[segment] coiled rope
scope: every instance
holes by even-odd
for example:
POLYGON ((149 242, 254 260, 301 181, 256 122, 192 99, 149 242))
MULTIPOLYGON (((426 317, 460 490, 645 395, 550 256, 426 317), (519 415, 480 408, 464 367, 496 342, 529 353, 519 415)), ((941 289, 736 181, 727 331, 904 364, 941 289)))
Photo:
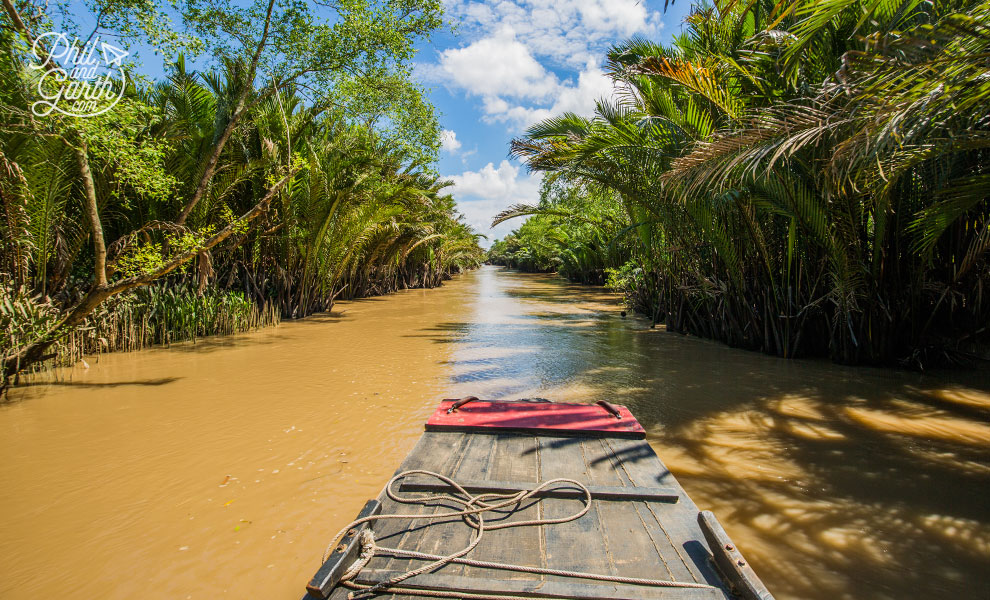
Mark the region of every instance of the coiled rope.
POLYGON ((477 546, 487 531, 515 527, 550 525, 564 523, 581 518, 591 509, 592 494, 585 485, 572 479, 559 478, 546 481, 531 490, 512 493, 485 493, 472 495, 455 481, 441 474, 426 470, 408 470, 396 474, 385 487, 386 495, 395 502, 406 504, 426 504, 437 501, 445 501, 463 505, 463 510, 428 514, 378 514, 354 520, 339 531, 332 539, 323 556, 323 562, 348 531, 364 523, 377 520, 398 519, 420 519, 433 520, 460 517, 475 531, 469 544, 462 549, 447 555, 438 555, 378 546, 369 527, 361 532, 361 555, 343 575, 340 583, 356 591, 349 593, 348 598, 352 600, 380 593, 398 593, 411 595, 478 600, 523 600, 518 596, 493 595, 437 590, 423 590, 396 585, 405 580, 452 563, 478 567, 658 587, 713 588, 707 584, 617 576, 477 560, 462 558, 477 546), (541 491, 561 484, 573 486, 583 491, 583 508, 566 517, 503 522, 491 525, 485 523, 483 514, 513 505, 518 506, 541 491), (408 571, 373 585, 363 585, 352 581, 377 554, 432 561, 428 564, 408 571), (439 494, 414 498, 399 496, 393 488, 398 481, 413 475, 423 475, 439 479, 455 490, 454 494, 439 494))

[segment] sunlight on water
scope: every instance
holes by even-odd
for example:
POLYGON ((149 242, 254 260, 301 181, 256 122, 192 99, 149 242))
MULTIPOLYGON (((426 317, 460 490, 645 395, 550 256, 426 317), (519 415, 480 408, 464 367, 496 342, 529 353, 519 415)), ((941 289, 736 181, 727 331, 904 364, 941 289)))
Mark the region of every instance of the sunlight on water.
POLYGON ((59 588, 87 598, 299 598, 331 534, 376 494, 414 443, 438 398, 469 395, 500 398, 541 397, 559 401, 609 400, 629 405, 648 431, 650 442, 700 507, 713 509, 778 599, 959 598, 990 587, 990 383, 985 373, 918 374, 866 368, 852 369, 817 361, 786 361, 652 329, 641 318, 621 317, 615 296, 546 277, 505 272, 488 267, 450 282, 443 288, 339 304, 333 314, 282 324, 278 329, 137 353, 112 355, 16 390, 0 411, 0 557, 0 598, 36 598, 59 588))

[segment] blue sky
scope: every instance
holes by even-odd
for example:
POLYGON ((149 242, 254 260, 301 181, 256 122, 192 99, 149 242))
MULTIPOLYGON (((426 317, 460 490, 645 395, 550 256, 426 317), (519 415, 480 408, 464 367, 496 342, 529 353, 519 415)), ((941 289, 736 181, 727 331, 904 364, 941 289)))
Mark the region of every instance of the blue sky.
POLYGON ((510 140, 541 119, 567 111, 590 115, 596 99, 611 94, 611 83, 601 70, 606 49, 613 43, 637 35, 666 42, 678 31, 691 2, 682 0, 663 11, 663 1, 611 0, 506 0, 491 2, 445 0, 447 16, 456 29, 435 35, 431 43, 420 48, 415 72, 418 79, 431 90, 431 99, 440 112, 446 137, 438 165, 439 173, 455 182, 452 192, 462 213, 475 230, 490 237, 486 246, 520 225, 521 221, 511 221, 491 230, 488 226, 494 214, 515 203, 537 201, 541 176, 528 173, 523 165, 508 156, 510 140))

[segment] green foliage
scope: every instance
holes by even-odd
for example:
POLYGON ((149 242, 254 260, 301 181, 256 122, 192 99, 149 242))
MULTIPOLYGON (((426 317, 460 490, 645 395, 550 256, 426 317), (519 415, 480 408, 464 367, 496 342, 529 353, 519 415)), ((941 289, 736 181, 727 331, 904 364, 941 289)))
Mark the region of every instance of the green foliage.
POLYGON ((131 277, 153 272, 163 266, 165 262, 163 255, 162 244, 152 242, 135 246, 118 257, 116 263, 116 271, 123 277, 131 277))
POLYGON ((278 322, 278 311, 256 305, 241 292, 226 290, 215 290, 200 296, 194 289, 179 286, 141 288, 131 296, 115 302, 110 311, 96 320, 106 323, 111 314, 116 321, 142 324, 140 345, 165 344, 212 335, 227 335, 278 322))
POLYGON ((253 82, 238 81, 237 85, 257 85, 261 94, 293 88, 306 90, 309 102, 320 109, 344 113, 379 130, 381 134, 422 159, 434 159, 440 130, 432 105, 426 100, 423 89, 410 78, 416 41, 426 38, 443 23, 441 0, 351 0, 339 3, 211 0, 180 0, 177 4, 185 25, 198 36, 219 66, 240 63, 241 77, 253 77, 253 82))
MULTIPOLYGON (((964 357, 975 342, 986 339, 990 310, 982 291, 990 281, 990 209, 987 180, 990 175, 987 62, 990 45, 990 2, 894 3, 866 0, 798 0, 782 3, 725 0, 694 10, 669 48, 636 38, 616 45, 607 55, 610 73, 617 83, 615 101, 601 101, 593 118, 564 115, 535 125, 511 147, 533 169, 610 191, 637 240, 631 264, 610 274, 610 284, 625 290, 632 304, 676 329, 779 355, 826 354, 840 362, 900 362, 916 366, 964 357)), ((549 213, 541 207, 517 207, 501 217, 549 213)))
POLYGON ((612 290, 623 294, 625 305, 645 313, 649 307, 644 302, 648 293, 649 287, 645 279, 645 274, 642 268, 633 261, 629 261, 617 268, 606 269, 606 277, 605 286, 612 290))
POLYGON ((611 197, 611 193, 593 185, 571 184, 562 179, 548 179, 542 184, 540 204, 534 207, 520 205, 513 207, 498 217, 496 221, 523 215, 533 215, 519 228, 502 240, 496 240, 488 253, 487 262, 530 272, 548 272, 555 271, 574 282, 604 284, 607 270, 623 264, 630 257, 631 243, 620 206, 611 197))
MULTIPOLYGON (((43 335, 58 318, 58 309, 49 302, 36 302, 32 300, 27 289, 23 287, 15 287, 9 284, 0 286, 0 352, 6 355, 8 350, 16 347, 26 339, 30 339, 43 335)), ((0 371, 0 376, 6 375, 0 371)))
POLYGON ((111 111, 98 115, 81 118, 68 116, 60 126, 73 131, 88 147, 91 158, 105 165, 113 165, 114 177, 112 193, 118 202, 127 202, 131 197, 140 196, 150 202, 166 202, 178 186, 178 180, 165 169, 170 147, 166 139, 147 136, 145 132, 156 116, 153 108, 133 97, 123 98, 111 111))
MULTIPOLYGON (((204 72, 191 71, 181 53, 162 82, 129 85, 113 110, 91 118, 31 115, 33 71, 27 41, 71 17, 65 6, 25 2, 5 5, 0 40, 0 227, 9 243, 0 248, 0 267, 6 275, 5 293, 31 297, 38 316, 15 328, 1 358, 13 369, 22 355, 49 351, 76 356, 62 340, 79 338, 81 318, 100 314, 121 302, 115 297, 138 298, 128 290, 164 277, 188 293, 167 306, 148 301, 148 314, 172 314, 161 327, 182 329, 185 338, 225 328, 192 326, 205 314, 224 319, 242 313, 231 292, 263 310, 296 317, 331 308, 335 298, 384 293, 407 287, 435 286, 461 270, 476 267, 484 257, 476 234, 465 224, 443 182, 429 169, 441 139, 435 112, 410 74, 416 44, 442 24, 440 0, 358 0, 335 4, 269 1, 243 2, 180 0, 167 8, 155 2, 102 0, 89 4, 97 34, 133 36, 160 49, 206 50, 215 66, 204 72), (165 11, 179 19, 184 33, 173 32, 165 11), (97 283, 106 252, 106 285, 97 283)), ((128 323, 137 324, 144 314, 131 311, 128 323)), ((163 331, 146 339, 166 339, 163 331)))

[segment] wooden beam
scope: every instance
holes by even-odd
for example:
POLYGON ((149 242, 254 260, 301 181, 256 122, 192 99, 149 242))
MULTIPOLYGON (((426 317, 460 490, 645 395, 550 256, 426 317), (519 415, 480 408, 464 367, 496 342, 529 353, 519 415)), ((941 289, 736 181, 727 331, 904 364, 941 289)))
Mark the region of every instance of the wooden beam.
MULTIPOLYGON (((360 541, 361 533, 370 523, 363 523, 347 533, 307 585, 306 589, 310 594, 323 599, 329 598, 330 594, 344 573, 351 565, 360 552, 360 541)), ((367 502, 357 518, 358 519, 378 514, 381 509, 381 504, 378 500, 372 499, 367 502)))
MULTIPOLYGON (((660 488, 586 485, 594 500, 647 501, 677 503, 679 496, 677 490, 670 488, 660 488)), ((474 494, 487 493, 509 494, 521 491, 530 491, 537 487, 538 483, 497 481, 461 481, 457 482, 467 491, 474 494)), ((400 485, 400 491, 415 492, 433 492, 452 491, 448 484, 438 481, 426 481, 404 480, 400 485)), ((584 492, 576 487, 559 484, 562 486, 540 490, 535 497, 570 498, 584 498, 584 492)))
MULTIPOLYGON (((442 574, 421 574, 401 582, 400 587, 432 591, 449 591, 466 594, 507 595, 523 597, 552 598, 579 600, 726 600, 726 593, 716 588, 688 588, 647 586, 599 582, 552 580, 494 579, 442 574)), ((374 570, 364 570, 354 579, 359 584, 374 585, 400 575, 402 571, 374 570)), ((395 591, 396 596, 401 597, 402 591, 395 591)))
POLYGON ((774 600, 774 598, 736 547, 712 512, 706 510, 699 513, 698 522, 712 551, 714 562, 722 576, 732 588, 734 592, 746 600, 774 600))

